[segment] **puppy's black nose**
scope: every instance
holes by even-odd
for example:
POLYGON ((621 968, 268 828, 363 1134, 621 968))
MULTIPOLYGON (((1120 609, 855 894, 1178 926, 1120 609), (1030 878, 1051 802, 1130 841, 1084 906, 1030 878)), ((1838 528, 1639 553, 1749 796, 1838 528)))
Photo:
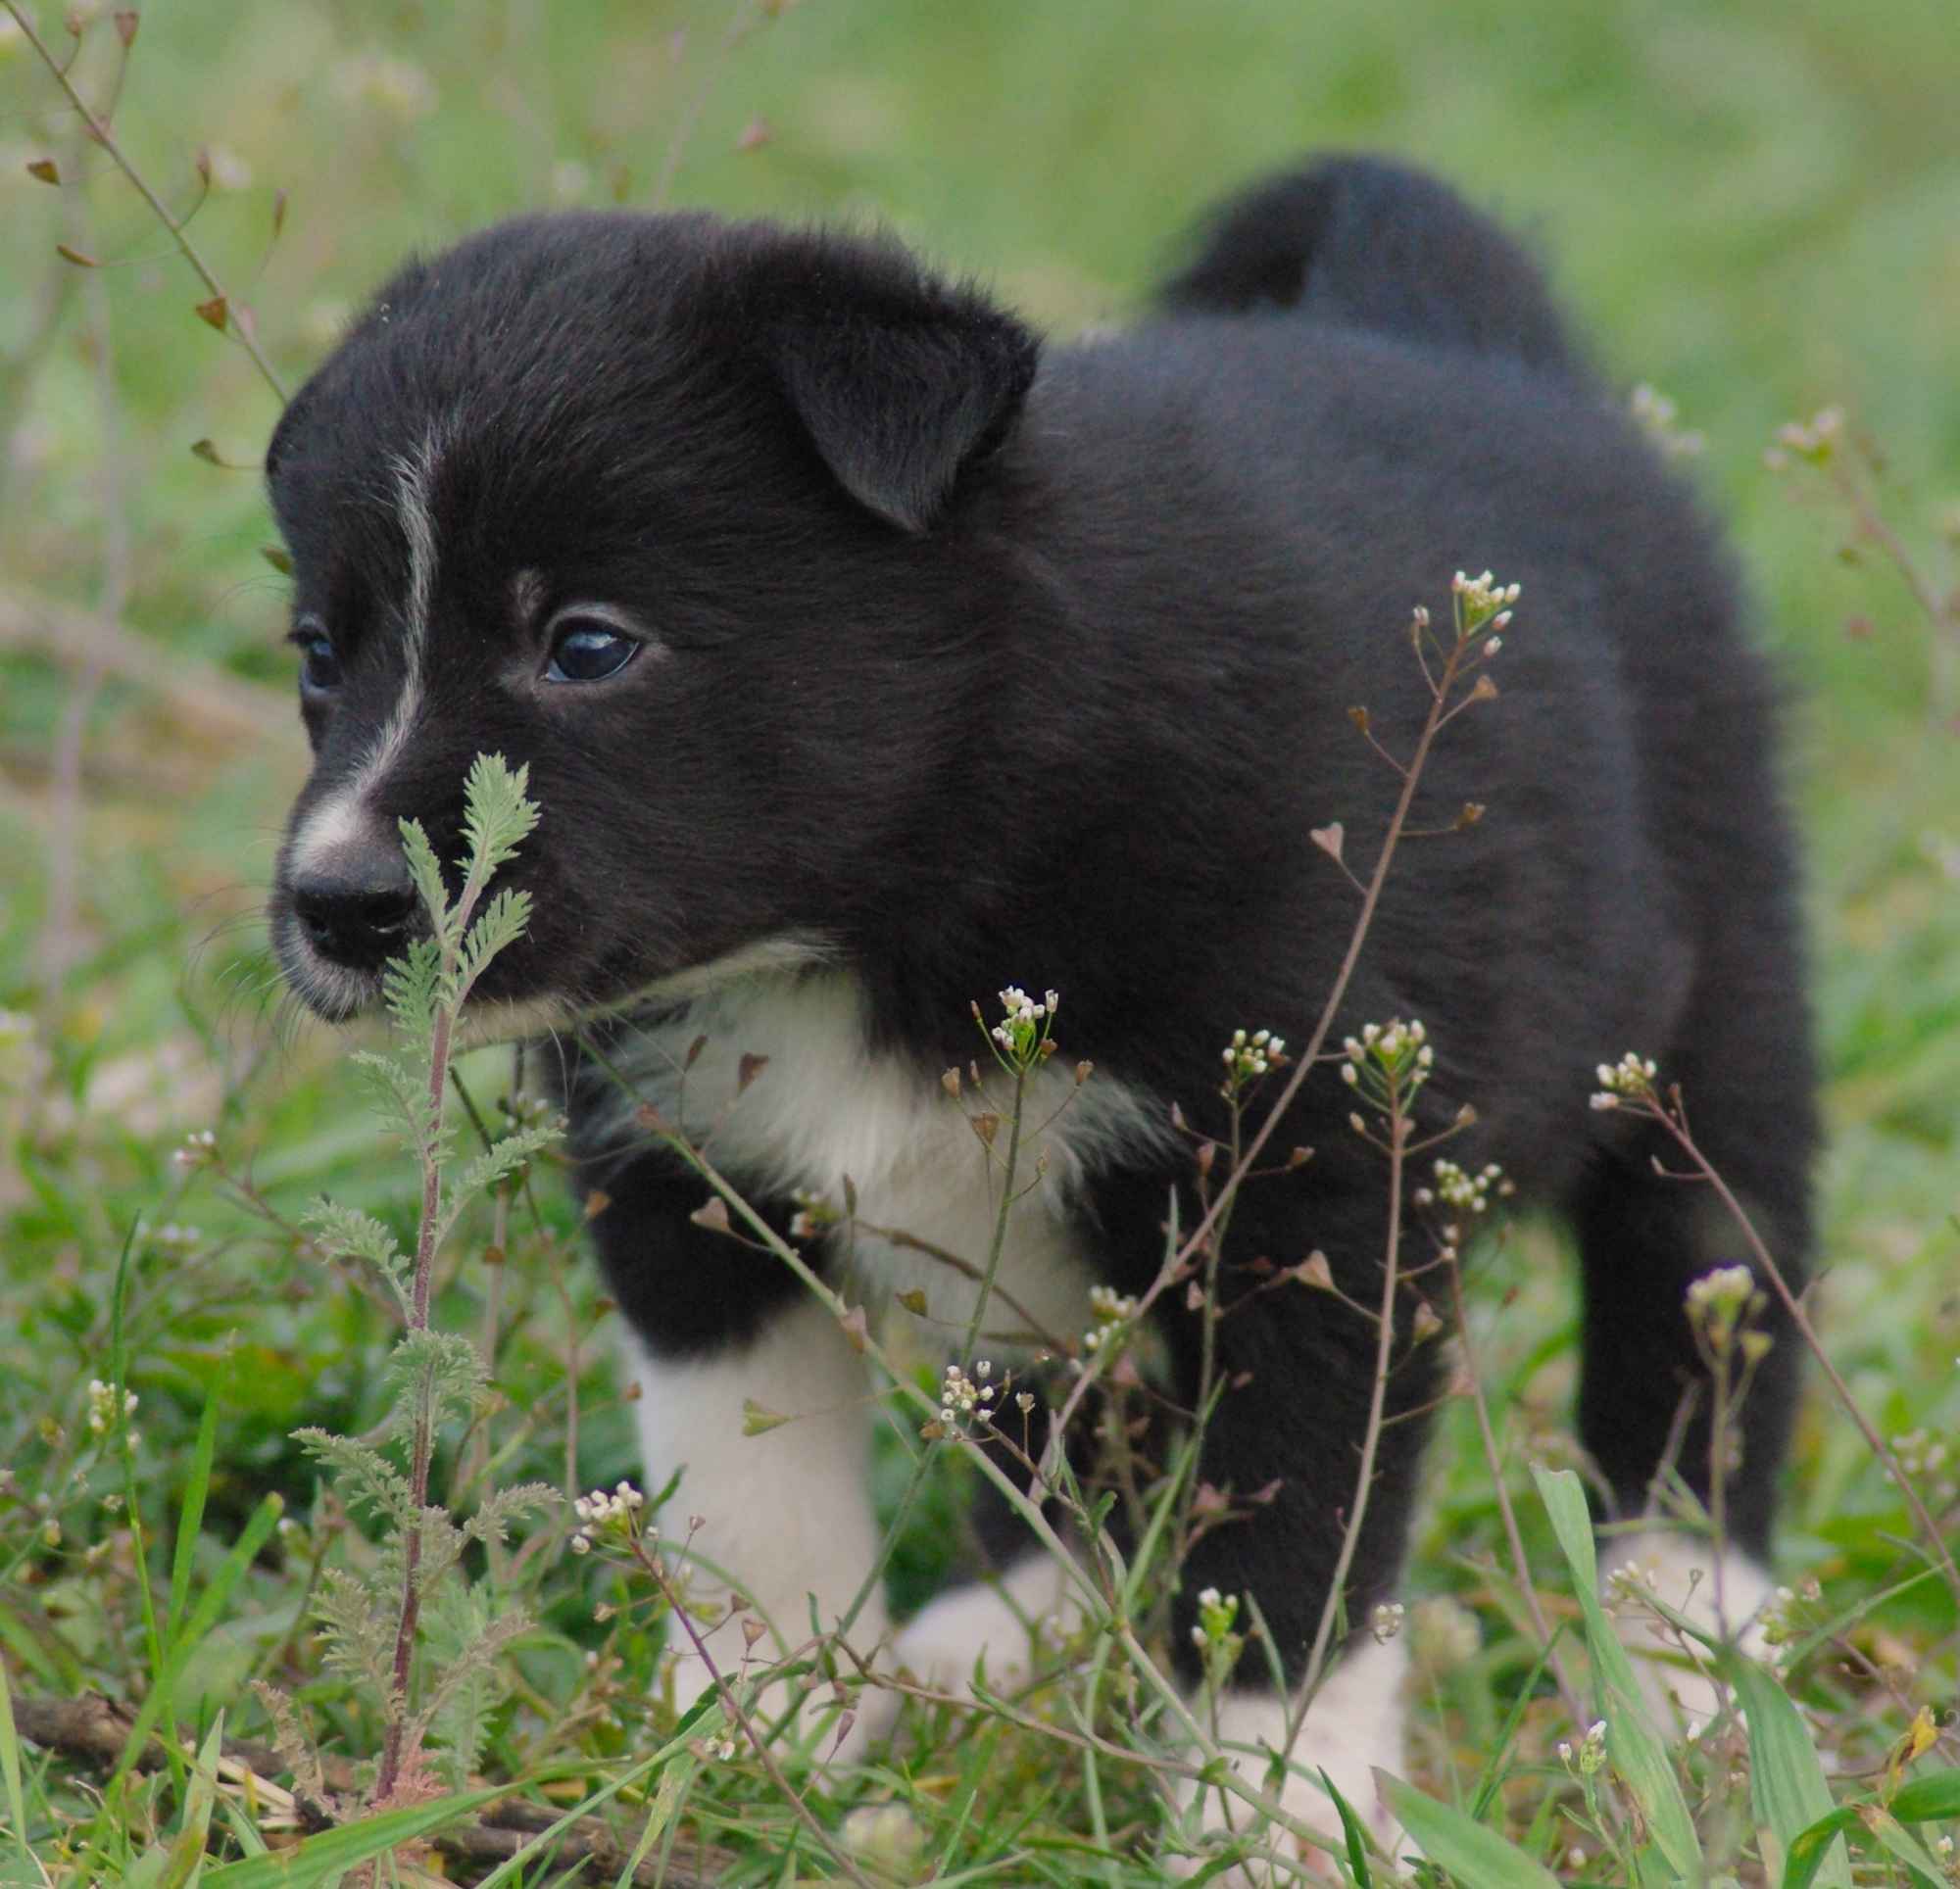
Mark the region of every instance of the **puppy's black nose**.
POLYGON ((399 853, 390 858, 374 857, 353 867, 339 862, 297 878, 292 885, 292 909, 305 937, 319 954, 337 965, 359 971, 377 971, 388 958, 402 954, 414 935, 420 901, 399 853))

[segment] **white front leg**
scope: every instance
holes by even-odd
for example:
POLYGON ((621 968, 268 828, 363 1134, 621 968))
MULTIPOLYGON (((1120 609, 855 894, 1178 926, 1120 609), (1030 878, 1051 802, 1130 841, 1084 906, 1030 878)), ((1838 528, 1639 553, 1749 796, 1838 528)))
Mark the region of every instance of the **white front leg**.
MULTIPOLYGON (((869 1491, 867 1377, 862 1363, 826 1310, 811 1297, 777 1315, 753 1343, 704 1358, 665 1360, 631 1342, 628 1358, 640 1387, 638 1419, 647 1482, 657 1489, 679 1468, 683 1477, 662 1524, 662 1538, 674 1549, 687 1539, 689 1518, 700 1518, 691 1547, 760 1610, 778 1640, 760 1642, 750 1660, 786 1653, 808 1640, 811 1599, 822 1627, 834 1628, 874 1563, 878 1542, 869 1491), (745 1405, 752 1402, 788 1421, 752 1435, 745 1434, 745 1405)), ((733 1677, 749 1653, 740 1630, 724 1625, 705 1630, 714 1666, 733 1677)), ((850 1643, 865 1652, 886 1633, 888 1623, 882 1592, 874 1590, 852 1626, 850 1643)), ((682 1697, 693 1697, 709 1679, 684 1632, 676 1628, 673 1649, 681 1661, 682 1697)), ((691 1598, 724 1600, 729 1587, 702 1567, 683 1570, 691 1598)))

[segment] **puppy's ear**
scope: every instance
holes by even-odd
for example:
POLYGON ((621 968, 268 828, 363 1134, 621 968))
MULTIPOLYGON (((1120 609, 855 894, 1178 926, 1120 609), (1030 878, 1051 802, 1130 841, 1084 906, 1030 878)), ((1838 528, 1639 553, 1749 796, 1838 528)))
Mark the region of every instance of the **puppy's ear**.
POLYGON ((924 534, 940 516, 961 471, 993 452, 1009 433, 1034 375, 1040 346, 1034 333, 975 292, 935 281, 896 246, 853 245, 832 250, 802 294, 789 298, 773 328, 774 352, 783 386, 816 449, 844 488, 869 510, 909 534, 924 534))

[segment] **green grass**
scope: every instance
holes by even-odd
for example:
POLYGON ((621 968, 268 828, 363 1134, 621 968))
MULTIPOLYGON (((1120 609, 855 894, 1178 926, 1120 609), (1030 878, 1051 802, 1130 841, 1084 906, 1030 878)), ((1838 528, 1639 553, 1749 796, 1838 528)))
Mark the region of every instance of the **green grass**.
MULTIPOLYGON (((1497 0, 923 7, 804 0, 723 51, 727 10, 604 5, 248 7, 183 0, 143 17, 116 116, 117 134, 170 204, 190 203, 200 143, 250 181, 213 191, 191 230, 290 386, 403 250, 540 203, 647 201, 675 154, 669 198, 734 213, 880 219, 1064 332, 1134 309, 1187 216, 1243 176, 1307 146, 1381 146, 1435 165, 1541 239, 1564 296, 1616 377, 1658 384, 1708 443, 1697 476, 1734 536, 1792 695, 1791 789, 1809 842, 1818 1020, 1829 1071, 1821 1318, 1834 1358, 1883 1431, 1960 1449, 1960 697, 1903 585, 1801 481, 1762 467, 1775 426, 1835 401, 1884 449, 1886 513, 1940 583, 1955 581, 1939 509, 1960 498, 1960 147, 1950 133, 1960 42, 1939 0, 1497 5, 1497 0)), ((358 1434, 382 1417, 392 1320, 363 1284, 303 1254, 296 1216, 321 1190, 413 1232, 414 1169, 387 1158, 336 1038, 280 1021, 257 910, 284 805, 305 770, 257 460, 277 409, 248 359, 192 314, 205 293, 100 152, 84 148, 19 39, 0 46, 0 1007, 23 1019, 0 1051, 0 1651, 13 1706, 87 1693, 172 1709, 189 1755, 120 1782, 0 1731, 0 1882, 38 1865, 80 1881, 193 1868, 200 1817, 237 1868, 280 1819, 196 1780, 202 1735, 270 1737, 250 1678, 277 1677, 333 1750, 375 1751, 374 1706, 319 1667, 302 1606, 319 1565, 371 1552, 290 1436, 303 1424, 358 1434), (63 784, 61 728, 94 643, 43 632, 48 605, 105 605, 183 684, 174 698, 118 658, 87 708, 76 789, 63 784), (141 1395, 133 1459, 88 1427, 88 1380, 124 1380, 141 1395), (171 1154, 204 1128, 252 1201, 171 1154), (274 1496, 286 1518, 261 1554, 242 1544, 274 1496), (114 265, 86 274, 54 258, 58 241, 114 265), (53 190, 24 167, 51 155, 68 182, 53 190)), ((625 1837, 684 1865, 703 1840, 728 1848, 751 1882, 830 1872, 764 1777, 692 1757, 637 1771, 676 1737, 652 1624, 617 1574, 535 1557, 519 1576, 541 1627, 519 1650, 482 1768, 565 1811, 602 1788, 625 1837)), ((922 1714, 910 1755, 808 1799, 831 1828, 895 1804, 885 1835, 911 1876, 1151 1882, 1155 1802, 1139 1772, 946 1712, 922 1714)), ((638 1473, 604 1309, 555 1175, 510 1206, 495 1288, 481 1221, 437 1293, 438 1323, 497 1334, 498 1412, 437 1463, 437 1484, 466 1497, 488 1477, 588 1487, 638 1473)), ((1473 1612, 1479 1646, 1430 1671, 1410 1764, 1421 1786, 1568 1875, 1575 1801, 1549 1753, 1572 1730, 1549 1696, 1513 1708, 1535 1663, 1469 1413, 1452 1408, 1436 1457, 1416 1581, 1473 1612)), ((1822 1586, 1805 1622, 1843 1628, 1801 1669, 1795 1692, 1830 1765, 1878 1773, 1918 1707, 1954 1698, 1955 1614, 1935 1581, 1866 1607, 1910 1570, 1899 1504, 1820 1387, 1801 1424, 1782 1555, 1822 1586)), ((1555 1459, 1572 1387, 1572 1299, 1546 1240, 1532 1231, 1490 1258, 1476 1318, 1488 1390, 1514 1446, 1555 1459)), ((1720 1762, 1680 1752, 1712 1853, 1748 1833, 1722 1768, 1759 1757, 1740 1743, 1720 1762)), ((901 1545, 898 1598, 914 1602, 943 1570, 954 1497, 935 1488, 901 1545)), ((1514 1485, 1547 1601, 1580 1630, 1557 1544, 1520 1465, 1514 1485)), ((99 101, 117 62, 104 13, 75 71, 99 101)), ((503 1059, 477 1056, 465 1077, 485 1109, 509 1083, 503 1059)), ((1924 1479, 1957 1532, 1951 1465, 1924 1479)), ((1950 1719, 1921 1768, 1960 1763, 1950 1719)))

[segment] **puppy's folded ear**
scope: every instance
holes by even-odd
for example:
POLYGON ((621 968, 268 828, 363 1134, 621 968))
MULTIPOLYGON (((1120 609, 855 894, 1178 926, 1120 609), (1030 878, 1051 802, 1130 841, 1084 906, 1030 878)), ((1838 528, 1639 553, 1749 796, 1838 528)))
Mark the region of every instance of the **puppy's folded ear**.
POLYGON ((923 535, 941 515, 961 472, 996 450, 1009 433, 1034 375, 1040 345, 1031 331, 976 292, 930 278, 898 245, 832 243, 801 288, 783 297, 770 338, 782 385, 816 449, 843 487, 865 508, 906 532, 923 535))

